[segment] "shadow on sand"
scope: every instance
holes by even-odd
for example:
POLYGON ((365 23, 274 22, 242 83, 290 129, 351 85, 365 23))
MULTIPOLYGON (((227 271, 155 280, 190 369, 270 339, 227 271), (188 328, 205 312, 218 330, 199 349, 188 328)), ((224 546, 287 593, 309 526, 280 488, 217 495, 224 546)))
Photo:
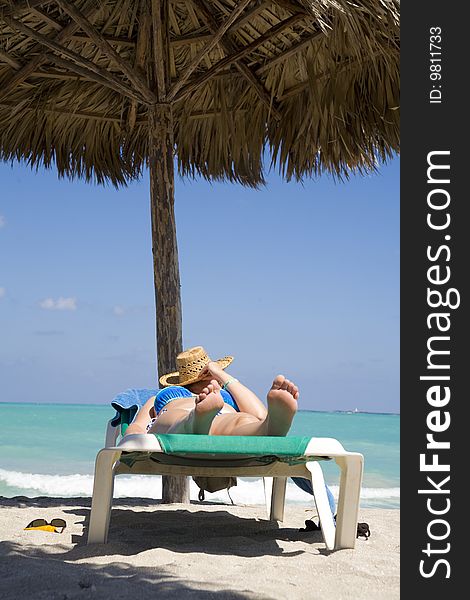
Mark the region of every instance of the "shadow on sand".
POLYGON ((168 559, 168 552, 163 565, 137 566, 126 561, 126 557, 133 557, 156 548, 178 554, 200 554, 203 561, 210 561, 210 555, 248 557, 274 556, 279 557, 296 556, 304 553, 300 550, 288 552, 280 548, 279 541, 301 541, 315 545, 315 552, 321 552, 316 543, 322 545, 320 532, 301 532, 297 529, 280 527, 277 523, 251 517, 237 516, 225 510, 223 505, 207 502, 200 504, 201 510, 190 510, 174 507, 170 509, 152 499, 119 499, 119 507, 113 508, 107 544, 86 545, 91 502, 90 498, 0 498, 0 506, 39 508, 59 506, 72 522, 83 526, 82 534, 72 534, 72 545, 57 544, 53 546, 25 545, 10 541, 0 542, 0 598, 5 599, 29 598, 70 600, 74 598, 112 599, 181 598, 209 599, 213 597, 236 600, 269 598, 249 590, 224 590, 219 582, 214 585, 177 577, 177 565, 181 574, 181 558, 168 559), (15 573, 14 590, 8 584, 9 574, 15 573), (155 511, 137 510, 154 506, 155 511))
POLYGON ((196 600, 217 599, 237 600, 272 599, 271 597, 249 591, 238 591, 227 589, 222 589, 220 585, 209 584, 178 577, 167 565, 147 567, 131 565, 124 560, 100 564, 75 563, 70 552, 50 554, 40 546, 33 548, 10 542, 0 542, 0 597, 4 600, 69 600, 82 599, 105 600, 154 600, 158 598, 179 600, 189 598, 196 600))

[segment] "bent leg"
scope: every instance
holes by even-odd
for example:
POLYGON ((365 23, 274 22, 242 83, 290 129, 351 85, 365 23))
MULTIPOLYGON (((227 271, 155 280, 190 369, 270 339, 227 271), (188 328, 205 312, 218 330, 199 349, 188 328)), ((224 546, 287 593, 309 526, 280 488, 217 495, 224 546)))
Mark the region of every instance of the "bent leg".
POLYGON ((231 435, 248 436, 267 435, 267 423, 266 419, 260 419, 248 413, 237 412, 219 415, 213 420, 209 432, 210 435, 231 435))
POLYGON ((266 418, 259 418, 251 414, 242 412, 222 415, 213 420, 209 433, 213 435, 246 435, 250 436, 258 435, 281 436, 287 435, 297 410, 297 401, 299 394, 297 386, 280 374, 275 379, 267 395, 268 409, 266 418))
POLYGON ((195 401, 194 408, 190 409, 178 408, 172 407, 170 402, 160 413, 156 421, 149 431, 149 433, 167 433, 190 434, 208 434, 213 420, 224 404, 223 400, 220 393, 220 386, 214 381, 205 388, 198 396, 195 401))
POLYGON ((297 410, 297 400, 299 395, 297 386, 280 374, 275 379, 267 395, 268 409, 266 418, 259 418, 250 413, 240 412, 218 414, 224 404, 220 392, 220 387, 216 381, 211 382, 196 399, 194 409, 189 411, 179 408, 173 408, 168 404, 166 411, 160 413, 156 422, 148 433, 173 433, 254 436, 258 435, 281 436, 287 435, 294 417, 297 410))

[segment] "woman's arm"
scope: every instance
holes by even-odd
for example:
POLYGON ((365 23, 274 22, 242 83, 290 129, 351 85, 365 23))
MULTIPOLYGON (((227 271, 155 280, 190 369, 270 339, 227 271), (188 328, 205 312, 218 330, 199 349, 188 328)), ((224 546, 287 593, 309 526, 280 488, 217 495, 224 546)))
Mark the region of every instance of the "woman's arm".
POLYGON ((137 415, 131 424, 126 429, 125 435, 132 434, 143 434, 147 433, 147 426, 151 418, 155 417, 155 411, 154 406, 155 396, 153 396, 141 407, 137 415))
MULTIPOLYGON (((238 381, 232 381, 226 389, 227 389, 237 404, 241 412, 245 412, 254 416, 260 419, 265 419, 267 415, 267 409, 259 398, 248 388, 238 381)), ((222 386, 234 378, 225 371, 215 362, 210 362, 206 367, 206 371, 203 372, 217 380, 222 386)))

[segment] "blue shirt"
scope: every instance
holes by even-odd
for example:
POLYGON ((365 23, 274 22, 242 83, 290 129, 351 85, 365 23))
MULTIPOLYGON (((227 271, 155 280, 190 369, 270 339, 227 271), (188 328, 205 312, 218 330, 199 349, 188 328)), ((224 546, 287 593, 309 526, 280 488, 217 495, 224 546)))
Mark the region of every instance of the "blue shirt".
MULTIPOLYGON (((154 404, 157 415, 165 405, 177 398, 194 397, 194 394, 184 386, 169 386, 164 388, 157 393, 154 404)), ((235 401, 229 392, 226 390, 221 389, 220 392, 225 403, 231 406, 238 412, 240 411, 235 401)))

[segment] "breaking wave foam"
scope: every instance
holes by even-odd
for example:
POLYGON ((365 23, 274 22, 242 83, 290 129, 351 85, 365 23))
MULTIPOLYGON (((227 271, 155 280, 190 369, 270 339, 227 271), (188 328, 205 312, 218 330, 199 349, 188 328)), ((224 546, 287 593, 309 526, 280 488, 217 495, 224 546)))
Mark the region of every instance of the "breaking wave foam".
MULTIPOLYGON (((66 497, 88 497, 92 496, 93 476, 80 474, 60 475, 39 474, 11 471, 0 469, 0 494, 9 497, 20 495, 31 497, 37 496, 66 497)), ((136 475, 130 476, 122 475, 115 478, 114 498, 132 497, 153 498, 157 499, 161 498, 161 477, 157 476, 136 475)), ((264 490, 260 480, 238 478, 238 484, 230 490, 230 495, 236 504, 264 504, 264 490)), ((400 488, 377 488, 363 487, 361 491, 361 499, 364 503, 372 505, 383 504, 398 506, 400 495, 400 488)), ((287 486, 286 501, 290 503, 304 502, 311 497, 296 486, 293 482, 289 481, 287 486)), ((228 498, 225 491, 207 495, 211 501, 227 502, 228 498)), ((197 499, 198 488, 191 478, 190 483, 190 491, 191 499, 197 499)), ((329 486, 337 500, 338 486, 329 486)))

